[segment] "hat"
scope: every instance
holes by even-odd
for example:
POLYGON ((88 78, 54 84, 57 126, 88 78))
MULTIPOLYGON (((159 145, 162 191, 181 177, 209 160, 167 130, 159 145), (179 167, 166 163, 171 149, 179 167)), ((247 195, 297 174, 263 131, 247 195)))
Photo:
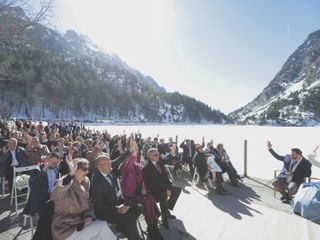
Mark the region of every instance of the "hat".
POLYGON ((302 151, 298 148, 292 148, 291 151, 296 153, 297 154, 302 155, 302 151))

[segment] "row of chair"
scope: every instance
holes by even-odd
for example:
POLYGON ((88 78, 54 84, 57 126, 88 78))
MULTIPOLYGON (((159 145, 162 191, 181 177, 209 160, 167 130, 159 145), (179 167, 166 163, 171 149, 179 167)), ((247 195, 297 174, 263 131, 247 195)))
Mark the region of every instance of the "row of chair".
MULTIPOLYGON (((13 180, 11 193, 10 200, 10 205, 14 204, 15 214, 18 215, 19 207, 20 206, 26 204, 28 201, 30 193, 29 180, 29 176, 22 173, 27 172, 28 172, 32 170, 36 170, 40 171, 40 169, 38 165, 31 165, 33 166, 19 167, 13 167, 13 180), (28 191, 25 193, 18 193, 20 192, 25 189, 28 191), (20 202, 19 201, 20 197, 22 200, 24 196, 26 198, 20 202)), ((32 216, 28 215, 24 215, 23 226, 24 228, 26 225, 27 219, 29 218, 30 227, 31 231, 31 235, 33 236, 34 230, 33 225, 33 221, 32 216)), ((2 185, 2 198, 5 198, 6 184, 8 184, 8 181, 4 178, 6 177, 2 177, 1 181, 2 185)))

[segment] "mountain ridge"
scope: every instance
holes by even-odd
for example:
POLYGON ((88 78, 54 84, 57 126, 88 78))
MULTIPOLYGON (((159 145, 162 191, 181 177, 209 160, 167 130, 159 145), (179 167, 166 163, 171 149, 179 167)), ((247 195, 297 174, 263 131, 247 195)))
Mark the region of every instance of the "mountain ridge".
POLYGON ((176 92, 172 93, 168 92, 162 87, 150 76, 146 76, 138 70, 129 66, 117 55, 104 52, 87 37, 70 30, 62 34, 40 24, 35 24, 25 29, 24 40, 15 42, 13 47, 9 48, 3 43, 0 47, 0 76, 10 80, 1 83, 0 107, 4 105, 11 108, 11 117, 47 118, 70 119, 74 118, 95 119, 100 117, 109 118, 119 121, 166 123, 225 123, 230 121, 222 112, 213 109, 209 106, 193 98, 176 92))
POLYGON ((318 92, 318 88, 320 81, 320 29, 308 35, 306 39, 289 57, 282 67, 269 84, 265 87, 261 93, 245 106, 230 113, 229 116, 234 119, 239 123, 244 124, 259 124, 263 125, 267 124, 284 125, 318 125, 320 116, 319 109, 312 106, 320 102, 315 97, 318 92))

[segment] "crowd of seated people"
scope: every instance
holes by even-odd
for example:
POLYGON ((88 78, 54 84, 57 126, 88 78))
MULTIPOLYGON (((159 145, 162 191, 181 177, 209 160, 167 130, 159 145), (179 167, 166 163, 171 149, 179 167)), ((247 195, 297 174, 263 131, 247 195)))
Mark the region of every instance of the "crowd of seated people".
MULTIPOLYGON (((204 137, 201 144, 197 144, 191 139, 186 139, 179 145, 170 138, 167 142, 158 136, 143 138, 141 132, 111 136, 107 131, 101 132, 89 129, 74 123, 65 123, 55 122, 47 124, 30 122, 17 121, 12 125, 0 125, 1 129, 0 146, 0 177, 5 177, 11 190, 13 179, 13 168, 18 166, 39 165, 41 170, 37 172, 30 173, 30 196, 23 213, 31 216, 37 213, 49 221, 41 221, 35 235, 39 239, 46 239, 38 233, 49 233, 48 226, 43 223, 48 222, 52 239, 116 239, 114 233, 110 230, 109 225, 114 223, 116 232, 122 232, 129 240, 141 239, 141 233, 136 224, 143 216, 147 224, 147 231, 149 239, 163 239, 159 231, 159 217, 163 227, 170 228, 170 219, 176 218, 172 213, 182 190, 172 183, 172 179, 168 177, 167 166, 171 167, 173 177, 177 177, 177 170, 188 169, 183 176, 192 179, 195 172, 199 174, 200 182, 204 184, 208 191, 214 190, 223 196, 226 192, 223 173, 227 175, 232 186, 239 187, 241 179, 232 163, 228 154, 222 143, 217 144, 215 148, 212 141, 205 144, 204 137), (53 207, 50 215, 47 210, 48 200, 53 207)), ((283 157, 276 154, 269 145, 270 152, 277 158, 287 164, 291 171, 293 182, 288 186, 283 179, 279 178, 274 182, 274 186, 282 193, 285 200, 290 198, 291 194, 296 191, 302 176, 310 176, 309 172, 300 176, 299 169, 306 164, 298 150, 294 150, 292 157, 298 161, 302 160, 297 170, 283 157)))
POLYGON ((73 122, 69 123, 55 122, 47 124, 40 122, 35 123, 31 121, 16 121, 12 126, 1 124, 0 145, 0 177, 5 177, 9 184, 10 190, 13 182, 13 168, 18 166, 39 165, 41 170, 37 172, 30 173, 30 196, 23 213, 33 216, 37 212, 42 218, 36 233, 37 239, 44 239, 43 235, 49 232, 53 239, 116 239, 108 224, 116 224, 116 231, 121 232, 129 239, 141 239, 137 226, 137 219, 143 215, 147 225, 147 232, 150 239, 163 239, 159 231, 159 216, 164 227, 170 229, 170 220, 176 217, 171 213, 181 193, 181 189, 173 184, 168 175, 168 165, 172 171, 172 176, 177 178, 177 171, 181 171, 183 164, 189 171, 189 177, 193 177, 195 169, 199 175, 201 182, 205 183, 211 190, 215 184, 217 193, 225 194, 222 174, 226 172, 232 185, 237 186, 240 178, 232 164, 228 155, 222 144, 218 144, 216 149, 210 141, 205 148, 204 138, 202 144, 196 144, 192 139, 186 139, 179 145, 170 138, 167 142, 158 136, 143 138, 141 132, 111 136, 107 131, 102 132, 91 130, 73 122), (53 207, 51 211, 46 210, 49 206, 53 207))
POLYGON ((125 134, 112 136, 106 132, 101 133, 94 130, 90 130, 73 123, 65 124, 56 122, 46 125, 41 122, 37 123, 17 121, 14 125, 1 125, 0 178, 4 177, 8 182, 11 191, 14 167, 38 165, 41 169, 24 173, 30 175, 29 185, 31 190, 28 201, 22 213, 32 216, 37 213, 40 217, 38 227, 33 239, 116 239, 115 235, 110 229, 109 224, 116 224, 115 231, 123 233, 129 240, 142 239, 137 226, 138 218, 144 217, 147 224, 147 232, 149 239, 163 239, 159 231, 159 216, 165 228, 170 228, 168 219, 175 218, 170 212, 174 207, 182 190, 173 184, 168 177, 162 161, 177 166, 182 162, 175 144, 169 145, 155 138, 144 156, 143 151, 146 147, 147 141, 142 140, 141 133, 127 135, 125 134), (164 159, 159 157, 158 148, 162 149, 164 159))

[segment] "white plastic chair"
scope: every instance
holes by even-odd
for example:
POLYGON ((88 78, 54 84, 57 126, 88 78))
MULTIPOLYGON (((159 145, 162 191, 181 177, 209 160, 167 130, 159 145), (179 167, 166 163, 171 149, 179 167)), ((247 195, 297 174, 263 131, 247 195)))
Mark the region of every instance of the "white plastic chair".
POLYGON ((33 166, 19 167, 13 167, 13 179, 11 197, 10 203, 12 206, 13 200, 14 198, 15 202, 15 207, 16 215, 18 212, 18 206, 21 205, 26 204, 28 200, 30 192, 29 183, 29 181, 26 181, 25 183, 17 185, 17 173, 20 173, 36 169, 40 171, 40 167, 37 165, 31 165, 33 166), (27 188, 27 193, 22 194, 18 195, 16 190, 20 190, 24 189, 27 188), (18 197, 22 197, 20 196, 26 196, 26 201, 24 202, 18 203, 18 197))
POLYGON ((23 227, 27 226, 26 225, 27 218, 29 218, 29 222, 31 231, 31 235, 33 238, 34 232, 33 221, 33 217, 30 215, 23 215, 23 227))
POLYGON ((119 193, 122 199, 124 199, 122 192, 121 183, 121 182, 120 178, 117 178, 117 186, 118 184, 119 193))
POLYGON ((194 185, 198 184, 199 180, 199 176, 200 177, 198 173, 197 172, 197 167, 195 167, 193 176, 192 181, 192 185, 194 185))
POLYGON ((173 176, 171 171, 173 170, 175 166, 166 164, 164 166, 166 171, 168 174, 170 179, 173 180, 173 176))

